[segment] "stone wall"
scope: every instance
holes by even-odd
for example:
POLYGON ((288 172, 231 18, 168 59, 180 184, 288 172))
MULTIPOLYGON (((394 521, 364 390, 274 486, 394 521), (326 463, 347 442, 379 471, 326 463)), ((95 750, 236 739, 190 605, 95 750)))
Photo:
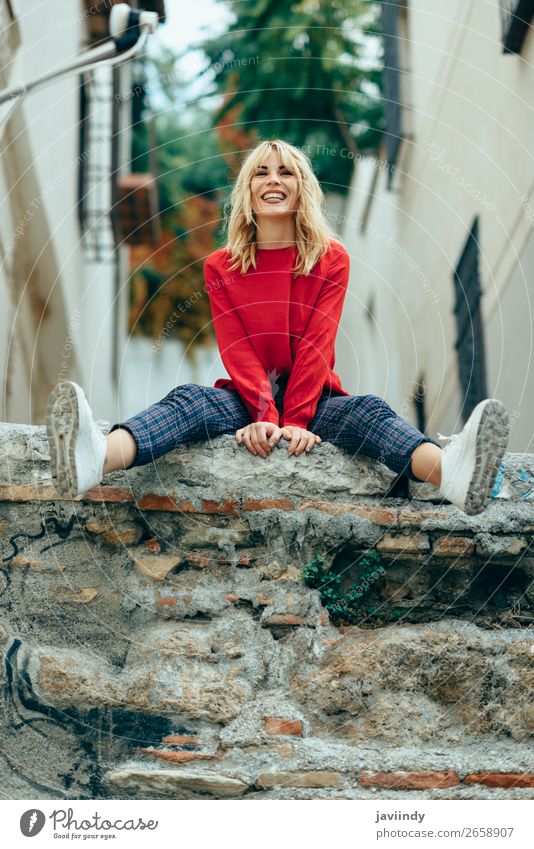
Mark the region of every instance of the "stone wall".
POLYGON ((113 474, 79 501, 61 500, 52 486, 44 428, 0 424, 0 549, 2 598, 3 722, 0 732, 0 781, 5 798, 237 798, 248 799, 377 798, 534 798, 534 759, 527 740, 533 729, 534 591, 533 587, 534 457, 508 454, 494 501, 481 516, 470 517, 436 499, 433 487, 400 483, 386 467, 350 456, 326 442, 308 456, 290 457, 281 445, 265 460, 251 455, 230 436, 176 450, 152 465, 113 474), (327 596, 303 583, 303 574, 318 555, 328 574, 356 597, 349 623, 327 612, 327 596))

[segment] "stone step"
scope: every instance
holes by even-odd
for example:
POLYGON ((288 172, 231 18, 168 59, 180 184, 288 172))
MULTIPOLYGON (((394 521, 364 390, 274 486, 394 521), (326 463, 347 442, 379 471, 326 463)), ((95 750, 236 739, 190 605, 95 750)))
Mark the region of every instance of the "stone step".
MULTIPOLYGON (((173 492, 178 502, 183 499, 189 503, 196 488, 203 499, 217 501, 221 495, 237 497, 244 493, 250 499, 263 503, 267 499, 309 499, 310 493, 321 491, 331 502, 347 496, 386 495, 395 481, 396 475, 385 466, 360 455, 352 456, 328 442, 324 442, 305 458, 287 457, 287 447, 279 443, 258 474, 258 460, 243 446, 238 446, 232 435, 224 435, 205 443, 191 443, 158 459, 156 468, 147 466, 114 473, 105 478, 110 487, 122 490, 124 500, 137 501, 138 492, 159 494, 164 498, 173 492)), ((8 498, 10 486, 52 486, 45 427, 0 422, 0 498, 8 498)), ((497 500, 530 503, 534 503, 534 454, 506 453, 494 491, 497 500)), ((409 492, 414 499, 424 501, 439 501, 435 487, 410 481, 409 492)), ((53 494, 47 490, 47 498, 53 494)))
POLYGON ((138 798, 200 798, 204 797, 299 798, 393 798, 398 793, 401 798, 534 798, 534 778, 532 752, 525 746, 498 744, 487 747, 477 745, 457 747, 446 750, 431 747, 413 748, 350 746, 321 739, 310 739, 204 754, 197 752, 180 752, 163 747, 145 750, 143 758, 131 760, 110 770, 103 781, 110 792, 138 798), (165 755, 191 755, 183 760, 161 758, 165 755))

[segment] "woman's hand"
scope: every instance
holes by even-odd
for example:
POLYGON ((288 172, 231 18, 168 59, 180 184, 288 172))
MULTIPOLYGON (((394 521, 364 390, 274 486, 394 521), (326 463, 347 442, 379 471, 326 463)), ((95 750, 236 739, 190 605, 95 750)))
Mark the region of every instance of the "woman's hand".
POLYGON ((282 433, 285 439, 290 440, 290 445, 288 449, 288 455, 294 454, 297 456, 303 452, 310 453, 315 444, 321 444, 321 439, 318 435, 314 435, 311 431, 295 426, 283 426, 282 433))
POLYGON ((279 440, 282 435, 282 429, 271 422, 254 422, 236 431, 235 437, 238 443, 244 443, 249 451, 255 455, 259 455, 265 458, 271 453, 271 449, 279 440))
POLYGON ((281 428, 270 422, 255 422, 237 430, 235 436, 238 444, 245 444, 247 448, 252 454, 267 457, 271 452, 272 447, 279 442, 281 435, 290 442, 288 449, 288 457, 293 454, 297 456, 304 452, 310 453, 315 444, 321 444, 321 438, 304 428, 293 426, 285 426, 281 428))

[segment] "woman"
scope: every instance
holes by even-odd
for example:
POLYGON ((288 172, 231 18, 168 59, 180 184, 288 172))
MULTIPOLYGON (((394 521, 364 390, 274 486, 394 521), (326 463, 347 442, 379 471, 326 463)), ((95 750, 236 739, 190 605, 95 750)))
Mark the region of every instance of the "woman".
POLYGON ((471 515, 482 511, 487 504, 508 439, 508 417, 501 403, 491 398, 478 404, 459 436, 451 437, 445 449, 398 416, 383 399, 373 395, 351 396, 342 386, 334 367, 334 344, 347 287, 350 257, 331 231, 322 210, 323 195, 306 155, 283 141, 262 142, 246 157, 234 186, 226 247, 211 254, 205 262, 205 277, 220 354, 230 377, 220 379, 211 387, 187 384, 176 387, 164 399, 123 423, 115 424, 106 438, 95 423, 82 389, 73 382, 62 382, 51 392, 47 415, 52 471, 58 492, 65 495, 81 495, 111 471, 145 464, 183 443, 234 432, 236 440, 254 455, 266 458, 282 438, 288 442, 289 455, 308 453, 323 440, 380 460, 396 472, 414 480, 428 481, 440 488, 440 495, 471 515))

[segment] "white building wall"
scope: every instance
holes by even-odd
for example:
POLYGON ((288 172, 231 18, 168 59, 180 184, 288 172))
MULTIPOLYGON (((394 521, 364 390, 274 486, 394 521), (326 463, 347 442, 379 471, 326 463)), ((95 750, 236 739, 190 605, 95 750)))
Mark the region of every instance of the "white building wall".
MULTIPOLYGON (((12 156, 16 171, 15 183, 10 185, 10 193, 24 197, 25 209, 34 215, 21 241, 38 264, 47 248, 53 252, 57 268, 55 277, 48 280, 49 290, 60 287, 66 316, 73 316, 80 310, 83 269, 79 245, 79 231, 76 213, 79 102, 77 77, 54 84, 24 98, 9 126, 13 149, 5 151, 4 156, 12 156), (47 234, 33 232, 38 210, 42 215, 47 234), (31 182, 31 192, 25 189, 31 182)), ((70 17, 58 12, 57 4, 50 2, 41 5, 38 12, 29 3, 16 0, 13 4, 21 36, 21 43, 13 70, 13 80, 19 81, 32 79, 54 69, 75 56, 79 51, 85 32, 81 18, 75 14, 78 3, 70 10, 70 17)))
POLYGON ((534 170, 531 140, 534 136, 534 39, 531 31, 519 56, 502 54, 498 4, 434 2, 431 6, 417 0, 408 5, 409 57, 408 97, 413 109, 413 142, 406 144, 392 192, 386 189, 386 173, 379 165, 374 188, 371 181, 372 162, 360 163, 351 189, 343 235, 352 260, 350 289, 340 329, 337 367, 349 391, 381 393, 403 415, 415 422, 411 399, 415 382, 423 375, 428 386, 427 407, 431 435, 459 428, 459 393, 454 345, 456 331, 453 311, 453 274, 475 215, 479 215, 479 226, 489 394, 503 398, 515 415, 510 450, 525 451, 532 447, 534 401, 530 376, 532 349, 529 326, 532 309, 529 298, 534 266, 530 245, 534 216, 534 170), (365 318, 364 307, 374 292, 376 325, 365 318), (359 230, 365 205, 369 205, 366 229, 359 230), (518 332, 515 346, 507 341, 514 323, 518 332))
MULTIPOLYGON (((18 106, 7 124, 0 128, 0 297, 4 306, 0 320, 0 374, 3 390, 0 418, 22 422, 43 423, 47 394, 59 379, 73 378, 84 386, 98 417, 105 417, 116 400, 117 388, 112 367, 114 339, 118 333, 126 336, 126 323, 117 323, 116 310, 124 318, 127 290, 122 286, 121 303, 116 307, 116 260, 125 279, 127 271, 123 258, 116 253, 96 262, 89 259, 81 238, 77 206, 80 157, 79 134, 79 79, 78 75, 30 94, 18 106)), ((12 64, 10 85, 43 75, 78 55, 87 38, 82 2, 68 4, 69 9, 47 0, 36 7, 25 0, 14 0, 13 5, 20 33, 20 44, 12 64)), ((103 164, 106 175, 101 189, 110 208, 111 101, 104 109, 109 138, 93 155, 92 164, 103 164)), ((111 70, 102 71, 111 84, 111 70)))
MULTIPOLYGON (((177 339, 165 339, 164 344, 157 346, 151 339, 140 337, 130 337, 124 351, 124 356, 120 364, 120 406, 112 411, 113 423, 123 421, 160 400, 176 386, 188 383, 195 383, 199 385, 212 386, 219 377, 225 377, 227 373, 216 346, 204 346, 196 349, 196 360, 193 362, 185 356, 185 346, 177 339)), ((107 414, 108 421, 111 414, 107 414)))

